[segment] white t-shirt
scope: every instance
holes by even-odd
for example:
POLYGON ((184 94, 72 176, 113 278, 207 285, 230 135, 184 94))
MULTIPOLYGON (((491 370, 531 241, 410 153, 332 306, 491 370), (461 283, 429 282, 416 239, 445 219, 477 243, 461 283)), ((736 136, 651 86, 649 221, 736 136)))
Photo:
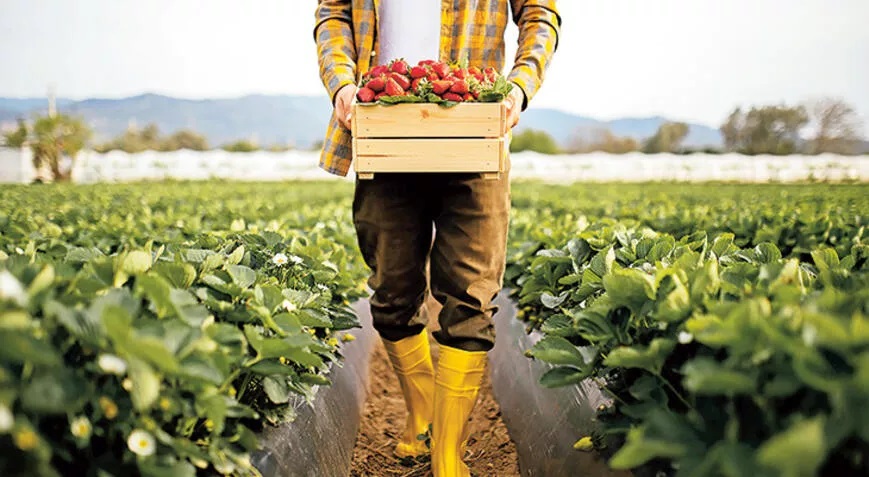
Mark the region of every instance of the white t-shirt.
POLYGON ((438 60, 439 55, 441 19, 441 0, 381 0, 379 8, 379 58, 375 61, 379 64, 386 64, 392 59, 403 58, 412 66, 425 59, 438 60))

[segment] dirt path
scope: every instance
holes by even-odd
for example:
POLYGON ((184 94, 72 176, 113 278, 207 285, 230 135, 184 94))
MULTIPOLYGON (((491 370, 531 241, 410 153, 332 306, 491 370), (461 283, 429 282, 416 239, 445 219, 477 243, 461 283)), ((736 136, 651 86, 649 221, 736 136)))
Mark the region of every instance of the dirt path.
MULTIPOLYGON (((398 382, 391 368, 382 344, 378 341, 371 360, 369 394, 362 417, 353 456, 352 477, 422 477, 431 475, 429 462, 404 462, 392 455, 392 450, 402 431, 406 412, 398 382)), ((487 374, 470 421, 471 433, 469 441, 470 454, 466 459, 474 476, 494 476, 505 477, 520 476, 515 447, 500 416, 500 409, 494 398, 487 374)), ((433 343, 434 358, 437 359, 437 346, 433 343)))

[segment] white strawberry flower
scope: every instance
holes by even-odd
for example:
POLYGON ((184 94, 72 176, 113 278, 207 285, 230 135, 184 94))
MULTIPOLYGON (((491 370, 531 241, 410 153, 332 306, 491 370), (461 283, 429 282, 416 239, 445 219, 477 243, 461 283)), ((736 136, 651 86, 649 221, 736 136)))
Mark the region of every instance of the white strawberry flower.
POLYGON ((118 375, 122 375, 126 372, 127 364, 124 360, 117 356, 109 354, 101 354, 98 359, 98 365, 106 373, 118 375))
POLYGON ((296 310, 297 310, 297 306, 289 300, 285 300, 281 303, 281 307, 285 309, 288 312, 292 312, 296 310))
POLYGON ((293 263, 291 264, 297 265, 301 264, 305 261, 300 257, 295 255, 291 255, 288 260, 293 263))
POLYGON ((21 248, 19 247, 16 247, 15 250, 16 253, 22 255, 26 252, 21 248))
POLYGON ((128 448, 135 454, 141 456, 149 456, 154 454, 156 450, 156 444, 155 439, 149 432, 139 429, 134 429, 128 437, 127 442, 128 448))
POLYGON ((0 301, 6 299, 14 302, 21 306, 25 305, 27 301, 27 295, 20 281, 7 270, 3 270, 0 274, 0 301))
POLYGON ((288 258, 285 254, 281 253, 278 253, 273 256, 272 261, 275 265, 282 266, 288 263, 288 258))
POLYGON ((688 332, 684 331, 681 331, 678 335, 678 342, 681 344, 688 344, 692 342, 694 338, 692 334, 688 332))
POLYGON ((92 426, 90 422, 86 416, 80 416, 72 420, 70 424, 70 430, 73 436, 82 439, 89 439, 91 435, 92 430, 92 426))
POLYGON ((14 426, 14 417, 10 409, 4 404, 0 404, 0 434, 4 434, 9 432, 14 426))

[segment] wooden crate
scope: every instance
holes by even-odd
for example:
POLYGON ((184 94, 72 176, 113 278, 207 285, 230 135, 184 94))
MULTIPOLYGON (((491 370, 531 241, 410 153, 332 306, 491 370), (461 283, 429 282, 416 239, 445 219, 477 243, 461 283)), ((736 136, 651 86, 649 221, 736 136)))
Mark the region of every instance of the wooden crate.
POLYGON ((355 105, 352 118, 353 142, 353 163, 358 179, 371 179, 375 173, 386 172, 481 172, 488 178, 496 178, 506 170, 507 145, 506 140, 506 107, 501 103, 465 103, 446 108, 435 104, 419 103, 389 105, 355 105))

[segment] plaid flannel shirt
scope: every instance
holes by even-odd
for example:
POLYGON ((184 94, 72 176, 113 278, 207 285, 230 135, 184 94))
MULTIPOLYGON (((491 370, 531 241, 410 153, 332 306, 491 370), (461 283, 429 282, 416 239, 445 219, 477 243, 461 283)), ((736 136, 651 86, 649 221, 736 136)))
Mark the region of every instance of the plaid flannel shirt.
MULTIPOLYGON (((518 48, 513 67, 507 78, 521 88, 525 96, 524 109, 540 87, 547 67, 557 47, 561 20, 556 7, 556 0, 441 0, 441 30, 439 50, 440 61, 452 61, 467 58, 470 65, 493 68, 503 72, 505 51, 504 32, 509 21, 508 4, 514 21, 519 29, 518 48)), ((318 51, 320 76, 333 102, 338 91, 345 85, 358 83, 362 75, 375 63, 378 50, 377 33, 377 16, 379 0, 318 0, 314 35, 318 51)), ((341 125, 333 112, 324 141, 320 167, 331 173, 344 176, 349 172, 352 159, 352 140, 350 131, 341 125)))

